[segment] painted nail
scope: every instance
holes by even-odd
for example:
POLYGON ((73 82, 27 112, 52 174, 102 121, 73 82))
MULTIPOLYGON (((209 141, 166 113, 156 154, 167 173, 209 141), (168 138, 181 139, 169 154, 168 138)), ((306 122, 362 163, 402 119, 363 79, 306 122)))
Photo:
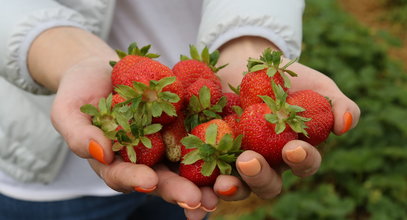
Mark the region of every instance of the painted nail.
POLYGON ((223 191, 219 190, 218 191, 217 190, 218 194, 225 196, 230 196, 234 195, 237 191, 238 187, 236 186, 232 186, 232 187, 228 189, 223 191))
POLYGON ((303 147, 299 146, 296 147, 296 148, 288 150, 285 151, 287 159, 288 160, 293 163, 299 163, 305 160, 306 156, 307 156, 307 152, 305 151, 303 147))
POLYGON ((96 141, 92 140, 89 142, 88 149, 88 150, 91 156, 98 161, 106 165, 109 165, 105 162, 104 158, 104 154, 103 149, 96 141))
POLYGON ((344 126, 341 132, 342 134, 347 132, 351 127, 353 122, 353 118, 351 113, 349 112, 345 112, 343 116, 344 122, 344 126))
POLYGON ((134 190, 138 192, 145 193, 149 193, 153 191, 158 187, 156 186, 154 186, 150 188, 144 188, 139 186, 135 186, 137 187, 134 187, 134 190))
POLYGON ((181 207, 185 209, 194 210, 200 207, 201 205, 201 203, 197 204, 199 205, 194 206, 190 206, 184 202, 177 202, 177 204, 181 207))
POLYGON ((199 207, 206 212, 210 213, 216 211, 217 207, 216 206, 212 209, 209 209, 203 206, 199 207))
POLYGON ((253 158, 253 159, 246 162, 238 162, 237 165, 242 173, 245 175, 250 177, 253 176, 257 175, 261 170, 261 166, 259 161, 255 158, 253 158))

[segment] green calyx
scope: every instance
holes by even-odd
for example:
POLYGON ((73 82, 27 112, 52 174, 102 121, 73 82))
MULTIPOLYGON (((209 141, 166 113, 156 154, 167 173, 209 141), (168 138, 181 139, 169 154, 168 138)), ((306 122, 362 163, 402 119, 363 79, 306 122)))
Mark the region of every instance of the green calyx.
POLYGON ((273 51, 269 48, 268 48, 263 51, 263 52, 259 59, 249 58, 247 66, 249 72, 255 72, 260 70, 267 69, 267 70, 266 74, 271 78, 277 73, 281 75, 284 80, 284 85, 286 88, 290 88, 292 86, 288 77, 285 73, 289 74, 291 76, 297 76, 297 74, 296 73, 292 71, 287 69, 290 65, 297 61, 297 59, 292 60, 282 67, 279 66, 282 62, 282 52, 278 51, 273 51))
POLYGON ((227 102, 226 97, 222 96, 216 104, 212 105, 211 102, 211 97, 210 90, 207 86, 203 86, 199 91, 199 96, 195 96, 195 95, 190 98, 189 103, 187 107, 187 112, 185 122, 185 126, 187 131, 191 131, 195 127, 200 124, 208 121, 212 119, 219 119, 222 117, 218 114, 221 113, 227 102))
POLYGON ((273 83, 273 89, 275 96, 275 100, 268 96, 259 96, 267 105, 271 109, 272 113, 264 116, 267 121, 275 125, 275 130, 276 134, 280 134, 286 129, 286 125, 290 126, 292 130, 298 133, 303 133, 306 137, 308 135, 305 129, 308 127, 304 123, 311 120, 311 119, 303 117, 297 115, 297 113, 305 111, 305 109, 299 106, 291 105, 286 102, 287 94, 280 85, 273 83))
POLYGON ((160 117, 164 111, 168 116, 175 116, 177 115, 175 107, 171 104, 180 101, 180 97, 176 94, 168 91, 162 91, 166 86, 170 85, 176 81, 176 77, 166 77, 159 80, 160 81, 152 80, 150 81, 148 86, 142 83, 138 82, 134 82, 132 87, 124 85, 120 85, 115 88, 115 91, 123 97, 128 100, 132 99, 136 99, 140 102, 135 102, 142 113, 151 123, 152 117, 160 117))
POLYGON ((100 128, 104 133, 113 143, 112 150, 116 152, 120 150, 124 147, 126 147, 129 158, 131 162, 136 163, 136 154, 133 148, 141 142, 146 148, 152 148, 151 140, 146 136, 161 131, 162 125, 158 124, 152 124, 150 118, 146 116, 142 108, 139 108, 141 101, 141 97, 131 98, 112 107, 112 93, 106 98, 102 98, 99 100, 98 107, 88 104, 84 105, 80 108, 82 112, 91 116, 92 118, 92 124, 100 128))
MULTIPOLYGON (((130 55, 134 55, 146 57, 151 58, 158 58, 160 55, 152 53, 149 53, 149 51, 151 47, 151 45, 148 45, 141 48, 139 48, 136 42, 134 42, 129 45, 127 52, 122 51, 117 49, 115 50, 120 59, 123 59, 125 56, 130 55)), ((118 62, 115 61, 111 61, 109 62, 112 67, 118 62)))
POLYGON ((112 102, 112 94, 111 94, 106 98, 102 98, 99 100, 98 107, 88 104, 81 106, 80 110, 84 113, 90 115, 92 118, 92 124, 100 128, 105 134, 109 138, 114 136, 115 135, 115 131, 118 126, 118 124, 116 120, 117 116, 117 112, 113 111, 112 106, 111 108, 112 102))
POLYGON ((187 165, 192 164, 200 160, 204 161, 201 172, 203 176, 210 176, 213 172, 216 167, 218 167, 221 173, 228 175, 232 173, 232 165, 236 160, 237 156, 243 151, 240 148, 242 139, 242 135, 240 135, 234 139, 231 134, 227 134, 222 137, 218 143, 216 143, 217 131, 218 127, 215 123, 208 126, 205 135, 205 141, 201 140, 201 139, 194 135, 190 134, 182 139, 181 142, 187 149, 196 149, 186 154, 183 158, 182 163, 187 165))
POLYGON ((194 45, 189 45, 190 51, 190 57, 183 55, 180 56, 180 60, 188 60, 192 59, 200 61, 206 64, 207 64, 207 66, 211 68, 211 70, 215 73, 226 66, 228 65, 226 64, 219 67, 216 67, 220 54, 218 50, 216 50, 211 53, 209 53, 209 49, 205 46, 201 53, 200 53, 194 45))

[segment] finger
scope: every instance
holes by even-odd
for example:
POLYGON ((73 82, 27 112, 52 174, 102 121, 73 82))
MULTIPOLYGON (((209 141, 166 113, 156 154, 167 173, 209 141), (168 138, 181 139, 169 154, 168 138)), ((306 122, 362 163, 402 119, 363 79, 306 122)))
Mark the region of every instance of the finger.
MULTIPOLYGON (((74 79, 77 75, 73 74, 66 77, 61 83, 53 104, 51 114, 51 119, 54 126, 63 137, 73 152, 83 158, 94 158, 103 163, 108 164, 113 160, 114 155, 111 149, 111 141, 106 138, 100 129, 92 125, 90 116, 85 114, 80 111, 80 107, 85 104, 91 104, 96 105, 100 97, 104 97, 107 93, 111 91, 110 80, 108 77, 101 73, 99 77, 100 81, 97 85, 102 88, 89 89, 89 85, 81 85, 84 83, 70 83, 70 81, 79 81, 74 79)), ((82 81, 89 82, 88 77, 82 81)))
POLYGON ((276 196, 281 193, 282 186, 282 182, 281 177, 276 171, 271 168, 263 156, 253 151, 245 151, 238 157, 236 162, 238 170, 242 178, 247 184, 254 193, 261 198, 266 199, 274 198, 276 196))
POLYGON ((294 140, 287 143, 284 147, 282 151, 282 157, 285 162, 291 169, 294 174, 300 177, 306 177, 315 174, 318 170, 320 166, 321 162, 321 156, 319 152, 316 148, 304 141, 298 140, 294 140))
POLYGON ((211 187, 201 187, 202 198, 201 199, 201 205, 199 209, 192 209, 194 210, 185 209, 185 214, 188 219, 203 219, 207 214, 215 211, 219 200, 217 196, 211 187))
POLYGON ((231 201, 242 200, 246 198, 250 195, 250 190, 247 185, 242 182, 238 177, 229 175, 220 175, 217 179, 214 185, 214 190, 219 197, 220 198, 226 201, 231 201))
POLYGON ((359 120, 361 114, 360 109, 357 104, 345 96, 340 96, 342 97, 333 97, 332 100, 333 109, 334 117, 335 121, 333 131, 336 135, 341 135, 345 133, 356 126, 359 120))
POLYGON ((168 202, 177 204, 183 208, 191 210, 198 209, 201 205, 201 201, 202 195, 201 191, 195 184, 183 177, 182 177, 168 169, 165 165, 159 164, 155 169, 159 178, 158 183, 157 191, 158 195, 168 202))
POLYGON ((158 177, 153 169, 145 165, 131 163, 122 161, 118 157, 113 163, 107 166, 97 161, 92 159, 88 160, 91 166, 94 170, 104 181, 109 187, 117 191, 126 193, 134 191, 145 192, 151 192, 157 187, 158 183, 158 177))

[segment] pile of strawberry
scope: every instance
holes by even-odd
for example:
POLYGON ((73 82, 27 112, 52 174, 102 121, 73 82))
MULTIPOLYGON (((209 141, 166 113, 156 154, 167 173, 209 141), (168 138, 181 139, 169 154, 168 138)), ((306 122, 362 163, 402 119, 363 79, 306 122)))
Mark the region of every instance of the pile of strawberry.
POLYGON ((113 67, 111 77, 114 90, 108 97, 100 99, 98 106, 87 104, 81 107, 81 111, 91 116, 93 125, 99 127, 112 142, 112 150, 121 155, 124 161, 151 166, 164 161, 179 164, 179 175, 187 178, 199 186, 212 185, 219 174, 231 174, 237 157, 245 150, 253 150, 263 155, 271 166, 276 167, 283 163, 281 154, 282 148, 289 140, 300 139, 306 141, 313 145, 317 145, 326 140, 333 127, 333 119, 332 106, 328 99, 311 90, 306 90, 289 93, 290 81, 287 75, 296 76, 294 72, 287 69, 294 61, 280 67, 282 61, 281 53, 266 49, 259 59, 248 58, 248 70, 245 74, 240 85, 236 88, 231 87, 234 92, 223 92, 220 79, 217 75, 217 71, 226 66, 216 67, 219 51, 210 52, 205 47, 200 54, 194 46, 190 46, 190 57, 181 55, 181 59, 177 64, 170 68, 155 60, 158 55, 149 53, 150 45, 140 48, 133 42, 126 52, 116 50, 121 60, 110 63, 113 67))

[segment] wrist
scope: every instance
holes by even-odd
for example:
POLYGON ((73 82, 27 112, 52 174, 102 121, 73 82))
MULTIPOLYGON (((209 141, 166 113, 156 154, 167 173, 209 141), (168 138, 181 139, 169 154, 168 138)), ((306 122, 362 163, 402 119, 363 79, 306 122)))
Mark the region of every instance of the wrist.
POLYGON ((222 88, 226 91, 230 91, 228 84, 237 87, 243 77, 243 72, 247 71, 247 62, 249 58, 257 58, 261 55, 265 48, 270 48, 274 50, 279 50, 278 47, 268 40, 264 38, 252 36, 247 36, 234 39, 226 43, 219 48, 220 54, 219 60, 218 62, 219 66, 226 64, 229 65, 219 71, 219 75, 222 79, 222 88))
POLYGON ((27 63, 30 75, 36 82, 53 91, 57 90, 60 82, 65 74, 69 73, 72 68, 84 67, 86 65, 96 67, 100 65, 104 68, 109 68, 109 61, 118 59, 114 51, 100 39, 96 36, 82 29, 74 27, 55 27, 47 30, 40 34, 33 42, 28 53, 27 63))

